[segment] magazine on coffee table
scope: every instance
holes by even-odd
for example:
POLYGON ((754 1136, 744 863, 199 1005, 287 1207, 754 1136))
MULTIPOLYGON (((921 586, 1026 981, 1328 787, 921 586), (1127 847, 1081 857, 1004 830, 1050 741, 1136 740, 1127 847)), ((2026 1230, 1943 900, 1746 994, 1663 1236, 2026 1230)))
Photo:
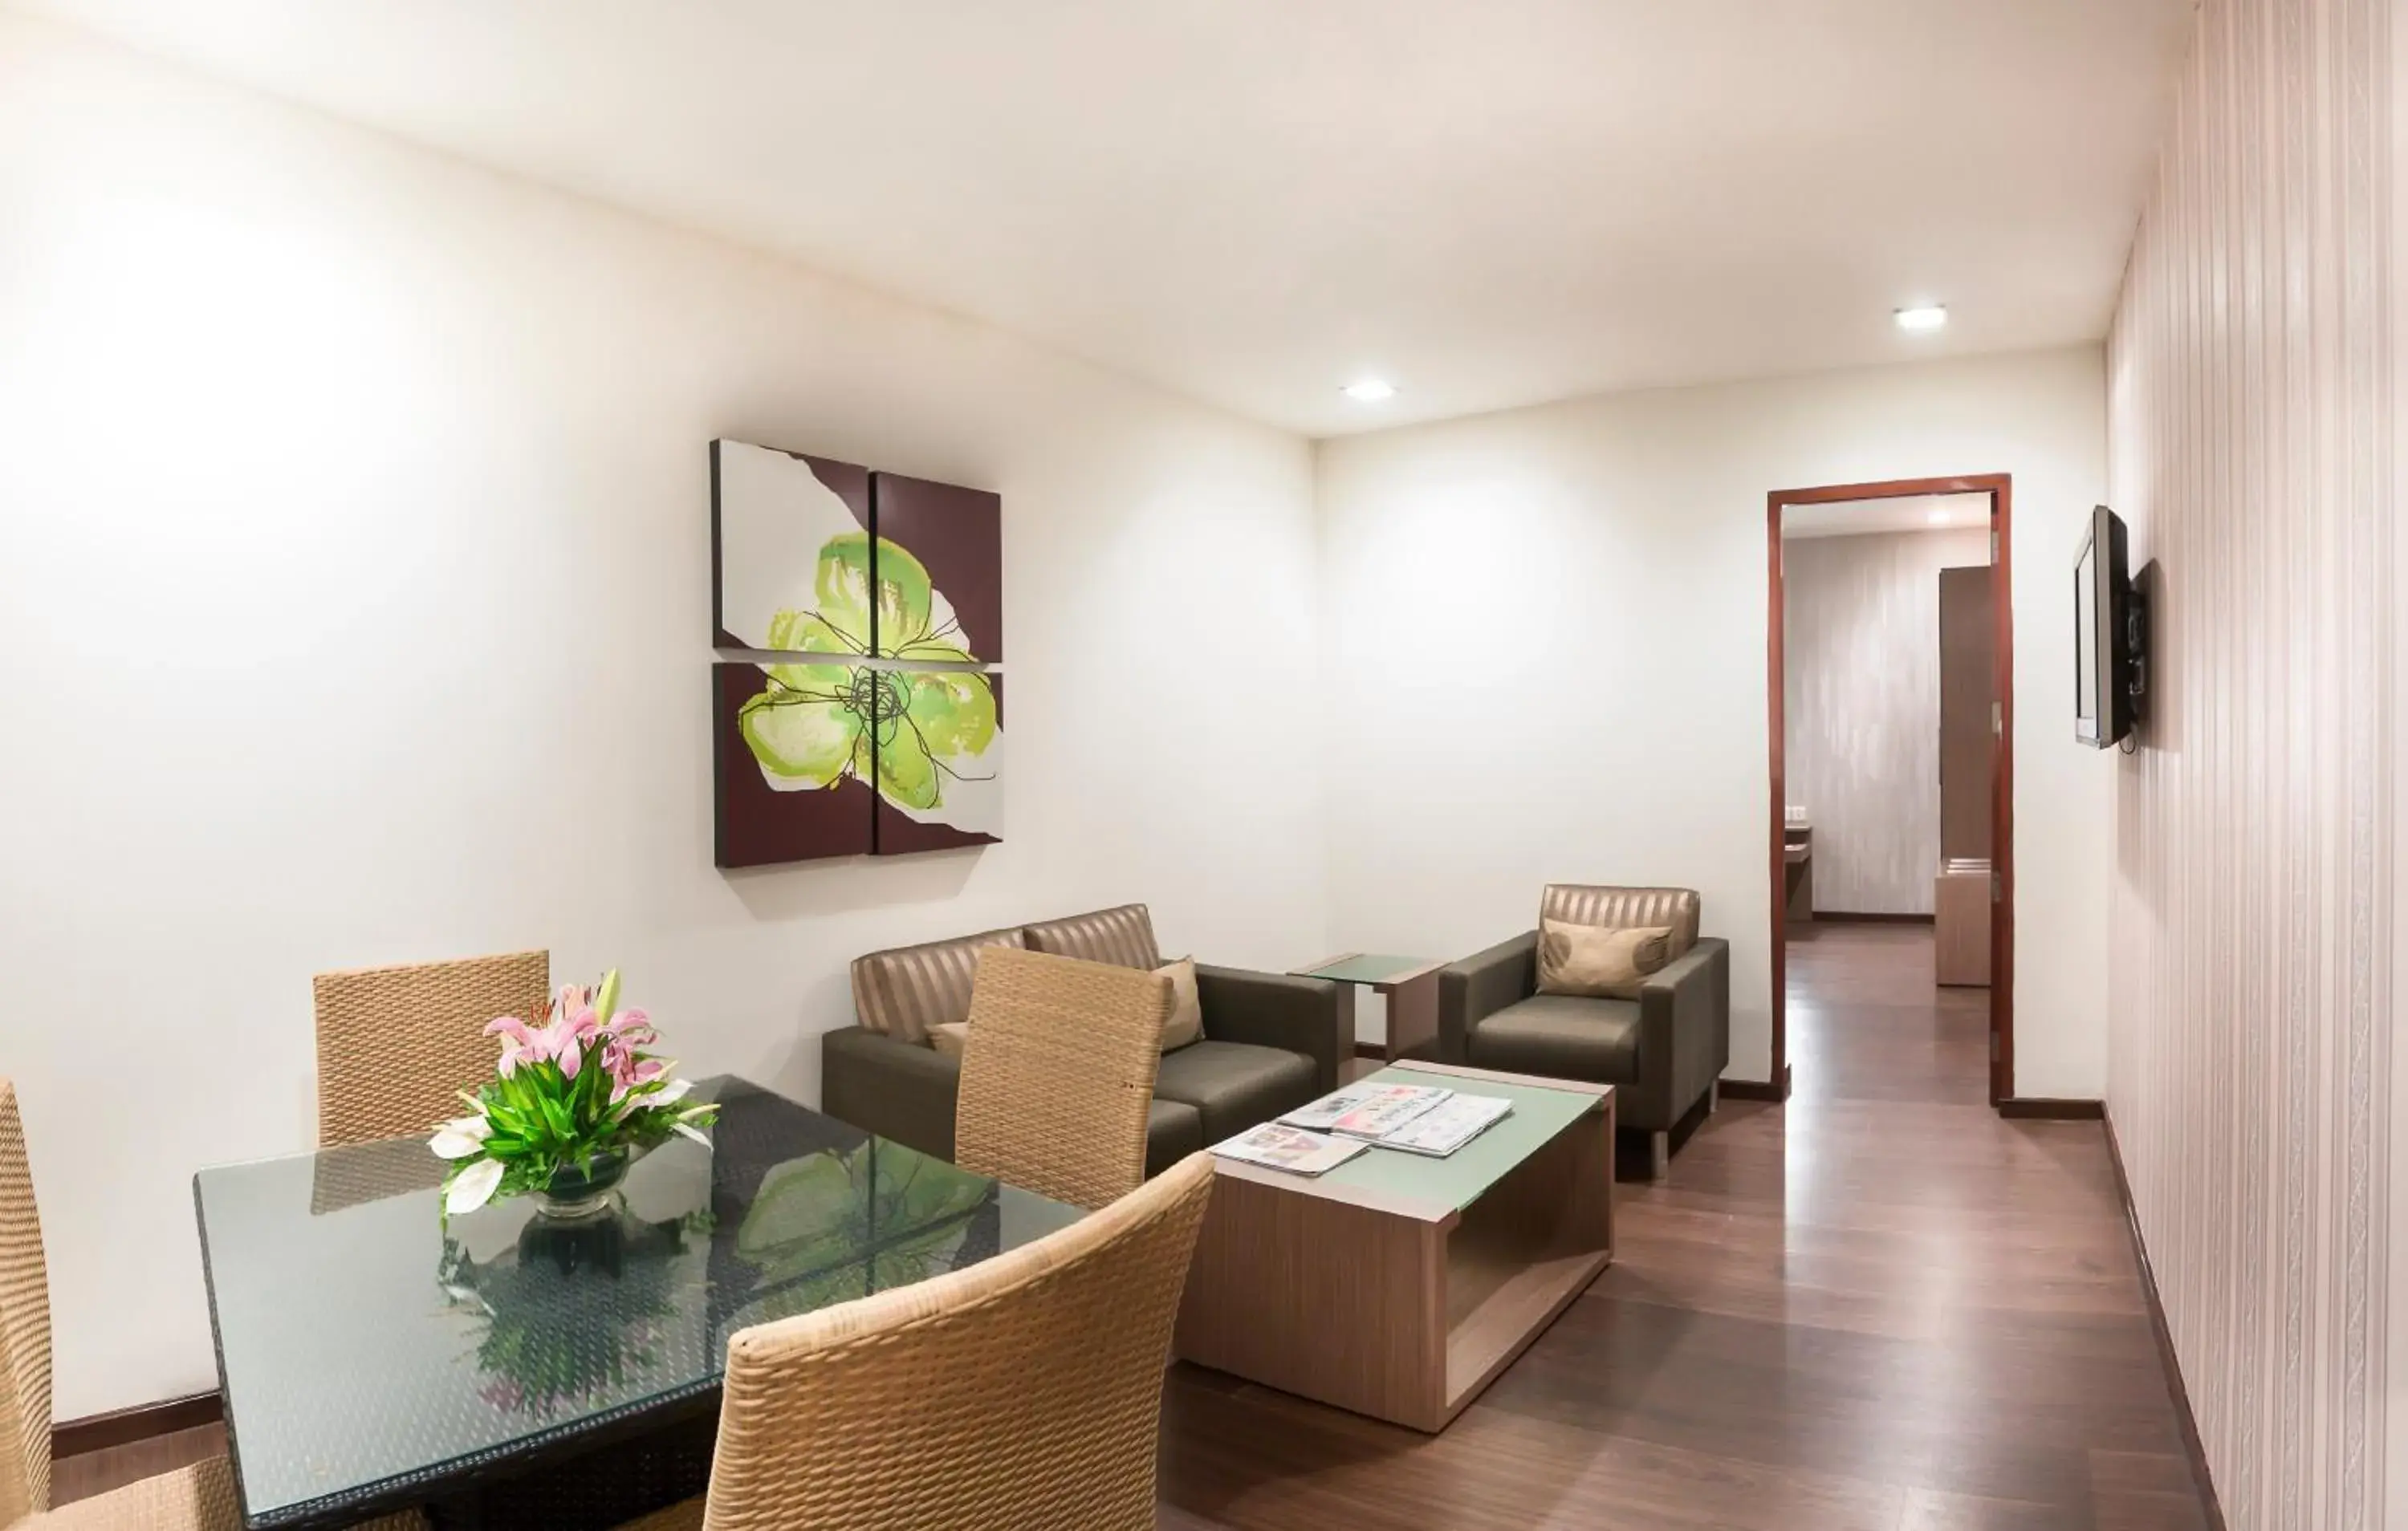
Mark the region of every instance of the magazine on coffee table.
POLYGON ((1378 1146, 1430 1156, 1443 1157, 1451 1154, 1512 1112, 1511 1100, 1457 1094, 1391 1132, 1378 1146))
POLYGON ((1359 1154, 1367 1146, 1356 1140, 1325 1136, 1275 1123, 1267 1123, 1214 1146, 1211 1152, 1219 1156, 1307 1176, 1319 1175, 1359 1154))
POLYGON ((1279 1118, 1282 1123, 1310 1131, 1328 1131, 1376 1141, 1450 1097, 1454 1092, 1443 1088, 1392 1084, 1359 1083, 1342 1089, 1279 1118))

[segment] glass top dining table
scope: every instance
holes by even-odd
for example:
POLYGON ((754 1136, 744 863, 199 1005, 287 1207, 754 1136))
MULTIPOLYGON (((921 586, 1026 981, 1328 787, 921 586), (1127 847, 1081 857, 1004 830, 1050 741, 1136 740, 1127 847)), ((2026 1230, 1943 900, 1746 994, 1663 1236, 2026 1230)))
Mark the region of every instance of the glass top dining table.
POLYGON ((677 1138, 631 1167, 617 1213, 589 1224, 552 1224, 522 1197, 446 1220, 439 1206, 442 1165, 418 1138, 203 1170, 194 1181, 228 1436, 247 1527, 346 1525, 369 1513, 447 1501, 641 1436, 648 1426, 713 1413, 731 1333, 959 1269, 1070 1225, 1082 1212, 867 1134, 735 1078, 703 1081, 695 1093, 722 1104, 710 1148, 677 1138))

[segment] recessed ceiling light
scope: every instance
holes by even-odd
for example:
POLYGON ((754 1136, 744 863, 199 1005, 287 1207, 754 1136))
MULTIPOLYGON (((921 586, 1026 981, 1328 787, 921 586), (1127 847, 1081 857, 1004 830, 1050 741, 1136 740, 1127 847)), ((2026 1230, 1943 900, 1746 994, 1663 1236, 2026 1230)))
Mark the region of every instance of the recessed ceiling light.
POLYGON ((1380 402, 1393 397, 1397 391, 1393 383, 1382 379, 1367 378, 1346 384, 1341 391, 1346 396, 1360 402, 1380 402))
POLYGON ((1894 321, 1899 328, 1912 332, 1930 332, 1943 327, 1948 322, 1948 310, 1944 306, 1936 304, 1901 308, 1894 310, 1894 321))

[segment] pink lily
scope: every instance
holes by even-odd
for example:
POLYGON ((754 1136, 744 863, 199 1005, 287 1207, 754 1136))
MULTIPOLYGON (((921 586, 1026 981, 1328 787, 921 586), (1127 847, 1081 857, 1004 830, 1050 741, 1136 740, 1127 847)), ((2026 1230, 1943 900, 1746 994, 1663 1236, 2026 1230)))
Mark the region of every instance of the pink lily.
POLYGON ((666 1067, 659 1061, 647 1058, 637 1058, 632 1052, 621 1055, 610 1069, 614 1080, 611 1100, 614 1104, 623 1099, 633 1090, 651 1082, 663 1075, 666 1067))
POLYGON ((585 1045, 600 1034, 600 1026, 591 1008, 570 1012, 559 1012, 535 1037, 535 1056, 539 1060, 556 1061, 566 1080, 575 1080, 581 1068, 585 1045))
POLYGON ((504 1078, 511 1077, 522 1059, 536 1055, 536 1039, 523 1021, 517 1017, 505 1016, 495 1018, 484 1029, 484 1035, 503 1037, 502 1052, 497 1071, 504 1078))

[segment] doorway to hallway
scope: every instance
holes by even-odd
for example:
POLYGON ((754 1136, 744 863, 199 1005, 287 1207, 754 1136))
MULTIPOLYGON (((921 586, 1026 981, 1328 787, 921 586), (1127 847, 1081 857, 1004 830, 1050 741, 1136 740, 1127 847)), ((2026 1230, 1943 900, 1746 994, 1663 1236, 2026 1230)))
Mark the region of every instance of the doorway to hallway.
POLYGON ((1919 1001, 1931 1019, 1981 1017, 1974 1074, 1992 1106, 2013 1097, 2013 615, 2010 570, 2012 483, 1999 475, 1779 490, 1769 496, 1768 693, 1772 984, 1771 1059, 1775 1087, 1787 1095, 1797 1058, 1813 1055, 1792 1045, 1792 1006, 1814 1004, 1791 979, 1792 963, 1846 991, 1851 966, 1879 971, 1885 983, 1917 970, 1929 989, 1919 1001), (1887 938, 1831 939, 1822 960, 1807 953, 1832 923, 1892 926, 1887 938))

